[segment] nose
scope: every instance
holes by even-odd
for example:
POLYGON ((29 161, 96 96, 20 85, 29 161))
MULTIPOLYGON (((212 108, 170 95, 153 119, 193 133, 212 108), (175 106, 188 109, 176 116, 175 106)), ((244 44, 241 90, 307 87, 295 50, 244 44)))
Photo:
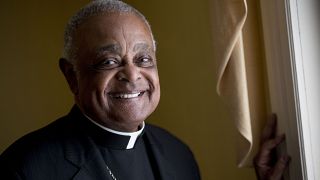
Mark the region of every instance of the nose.
POLYGON ((117 79, 120 81, 130 82, 134 82, 140 79, 141 79, 141 74, 139 68, 140 67, 137 67, 133 64, 125 64, 121 70, 117 73, 117 79))

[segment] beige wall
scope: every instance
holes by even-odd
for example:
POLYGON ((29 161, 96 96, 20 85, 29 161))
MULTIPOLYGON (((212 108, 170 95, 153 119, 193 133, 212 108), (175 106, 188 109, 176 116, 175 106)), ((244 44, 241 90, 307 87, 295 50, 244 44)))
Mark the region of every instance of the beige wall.
MULTIPOLYGON (((158 45, 158 57, 162 94, 160 106, 148 121, 159 125, 167 129, 190 145, 200 165, 203 179, 238 180, 246 180, 255 179, 253 169, 237 169, 235 162, 235 128, 233 123, 229 118, 225 107, 215 93, 215 71, 216 65, 212 57, 212 38, 210 30, 209 7, 209 0, 198 1, 190 0, 147 0, 127 0, 133 5, 143 12, 149 20, 153 29, 158 45)), ((1 24, 0 33, 1 40, 0 47, 1 56, 0 67, 0 97, 2 101, 0 105, 0 153, 20 136, 45 125, 67 112, 72 104, 72 96, 58 68, 57 62, 61 53, 63 30, 65 24, 69 17, 88 0, 66 0, 45 1, 41 0, 19 1, 0 1, 0 20, 1 24)), ((253 42, 254 46, 248 46, 247 51, 252 49, 256 51, 251 58, 262 58, 259 35, 259 24, 257 16, 258 10, 256 1, 250 0, 249 20, 246 26, 250 42, 253 42)))

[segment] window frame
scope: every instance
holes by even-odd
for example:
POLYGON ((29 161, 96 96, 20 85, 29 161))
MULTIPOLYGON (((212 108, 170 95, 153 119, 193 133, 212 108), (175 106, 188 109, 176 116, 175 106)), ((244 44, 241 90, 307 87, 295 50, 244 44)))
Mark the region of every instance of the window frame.
POLYGON ((308 110, 307 93, 306 91, 303 55, 300 33, 299 16, 299 8, 301 1, 297 0, 260 0, 262 25, 265 49, 267 71, 271 111, 276 113, 279 119, 278 126, 278 132, 286 134, 286 142, 279 149, 280 153, 288 153, 292 159, 289 168, 285 175, 285 179, 300 180, 315 179, 315 165, 313 164, 312 139, 312 135, 310 131, 311 125, 308 110))

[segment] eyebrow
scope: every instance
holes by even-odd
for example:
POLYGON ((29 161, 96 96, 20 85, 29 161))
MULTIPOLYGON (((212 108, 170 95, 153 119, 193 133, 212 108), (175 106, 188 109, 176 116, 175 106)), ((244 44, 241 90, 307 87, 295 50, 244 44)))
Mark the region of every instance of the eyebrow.
POLYGON ((110 45, 106 45, 98 48, 96 51, 97 54, 100 55, 106 52, 117 53, 115 54, 120 54, 122 50, 121 46, 118 44, 108 44, 110 45))
POLYGON ((141 51, 149 51, 153 49, 146 43, 138 43, 134 45, 133 50, 135 52, 140 50, 141 51))

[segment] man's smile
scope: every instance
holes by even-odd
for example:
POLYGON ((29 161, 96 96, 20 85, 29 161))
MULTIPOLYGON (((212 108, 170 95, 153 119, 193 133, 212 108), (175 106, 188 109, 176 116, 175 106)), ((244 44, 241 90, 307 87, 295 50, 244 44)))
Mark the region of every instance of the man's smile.
POLYGON ((109 96, 113 98, 120 99, 129 99, 136 98, 143 95, 146 92, 144 91, 140 91, 138 92, 134 92, 118 93, 109 93, 109 96))

